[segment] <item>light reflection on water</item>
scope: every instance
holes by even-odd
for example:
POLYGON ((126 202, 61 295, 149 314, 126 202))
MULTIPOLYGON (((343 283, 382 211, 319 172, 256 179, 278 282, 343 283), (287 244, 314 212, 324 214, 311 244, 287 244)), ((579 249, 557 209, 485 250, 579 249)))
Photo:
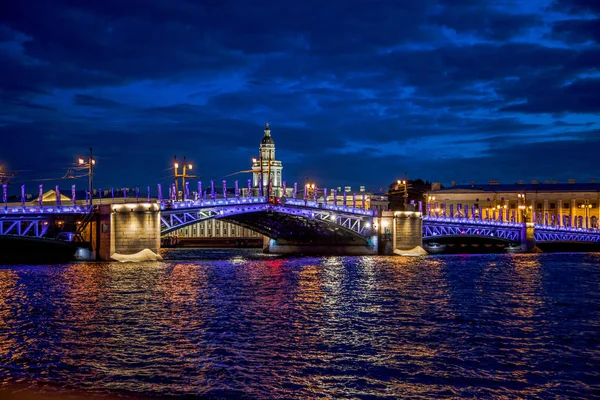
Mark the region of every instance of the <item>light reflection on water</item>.
POLYGON ((600 389, 600 256, 596 254, 486 255, 413 258, 391 257, 272 257, 245 251, 177 251, 166 254, 176 259, 155 263, 124 264, 114 263, 0 267, 0 383, 9 390, 16 385, 59 388, 97 394, 127 394, 139 396, 196 395, 209 398, 474 397, 550 397, 589 398, 600 389))

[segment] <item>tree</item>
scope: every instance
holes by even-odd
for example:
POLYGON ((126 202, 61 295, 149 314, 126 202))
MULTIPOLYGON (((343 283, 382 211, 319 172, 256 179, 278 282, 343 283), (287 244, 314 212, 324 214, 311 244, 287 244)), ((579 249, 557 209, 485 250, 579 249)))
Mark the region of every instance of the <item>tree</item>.
POLYGON ((431 182, 419 178, 412 180, 399 180, 389 185, 389 190, 387 192, 391 210, 411 210, 411 201, 414 201, 415 206, 415 210, 418 210, 418 202, 424 200, 424 194, 431 189, 431 182), (405 208, 405 204, 408 206, 405 208))

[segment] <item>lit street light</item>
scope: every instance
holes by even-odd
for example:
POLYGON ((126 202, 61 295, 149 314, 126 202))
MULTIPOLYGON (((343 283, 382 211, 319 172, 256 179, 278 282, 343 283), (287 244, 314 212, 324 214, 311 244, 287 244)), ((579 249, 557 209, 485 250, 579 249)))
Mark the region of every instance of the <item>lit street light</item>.
POLYGON ((88 191, 89 189, 90 204, 94 205, 93 204, 93 169, 97 161, 92 157, 92 147, 89 150, 89 158, 86 160, 85 158, 81 157, 78 158, 78 165, 83 168, 88 168, 89 186, 88 191))
POLYGON ((182 174, 178 173, 179 164, 177 161, 176 156, 174 156, 174 169, 175 189, 176 193, 175 194, 175 198, 178 199, 179 190, 178 183, 178 178, 181 177, 182 179, 182 185, 181 189, 183 193, 183 197, 185 198, 185 178, 196 178, 196 176, 187 174, 187 170, 192 170, 193 166, 191 163, 187 163, 185 155, 183 159, 182 170, 182 174))

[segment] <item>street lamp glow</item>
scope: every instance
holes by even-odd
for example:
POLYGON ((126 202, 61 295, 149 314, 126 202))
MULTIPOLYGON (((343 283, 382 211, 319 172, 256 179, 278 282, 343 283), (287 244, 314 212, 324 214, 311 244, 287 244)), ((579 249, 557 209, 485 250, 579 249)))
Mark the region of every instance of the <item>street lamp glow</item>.
POLYGON ((191 170, 192 168, 192 164, 188 164, 187 168, 191 170))
POLYGON ((174 163, 174 168, 178 168, 179 166, 179 164, 178 163, 174 163))
POLYGON ((255 163, 257 162, 257 159, 256 158, 252 158, 252 162, 255 163))
POLYGON ((85 160, 81 158, 79 158, 78 161, 80 165, 81 165, 85 163, 85 160))

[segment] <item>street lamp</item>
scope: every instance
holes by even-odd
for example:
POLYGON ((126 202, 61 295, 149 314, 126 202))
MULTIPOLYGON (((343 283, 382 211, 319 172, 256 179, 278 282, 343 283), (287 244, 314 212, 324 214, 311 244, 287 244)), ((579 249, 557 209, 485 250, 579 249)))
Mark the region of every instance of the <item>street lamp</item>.
MULTIPOLYGON (((179 188, 178 187, 178 178, 181 177, 182 179, 182 191, 185 191, 185 178, 195 178, 196 176, 187 174, 187 170, 192 170, 193 166, 191 163, 186 163, 186 159, 185 155, 183 159, 182 170, 182 174, 178 173, 179 164, 177 161, 176 156, 174 156, 174 175, 175 181, 176 199, 178 199, 179 188)), ((185 198, 185 193, 184 196, 185 198)))
POLYGON ((396 189, 397 191, 401 186, 403 189, 403 203, 404 211, 407 211, 407 203, 408 195, 407 190, 408 184, 407 180, 397 180, 397 184, 396 189))
POLYGON ((83 168, 88 168, 88 180, 89 186, 88 191, 89 189, 90 202, 93 206, 93 169, 97 161, 92 157, 92 148, 89 148, 89 158, 86 160, 85 158, 81 157, 78 158, 78 165, 83 168))

